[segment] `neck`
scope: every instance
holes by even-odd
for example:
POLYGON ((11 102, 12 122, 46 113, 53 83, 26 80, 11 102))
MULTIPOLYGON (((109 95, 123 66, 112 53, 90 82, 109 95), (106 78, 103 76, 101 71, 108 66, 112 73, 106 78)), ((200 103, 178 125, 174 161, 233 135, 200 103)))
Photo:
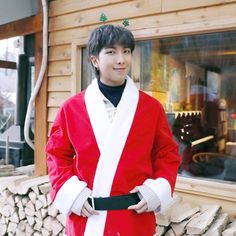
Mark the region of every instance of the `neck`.
POLYGON ((116 81, 118 82, 114 81, 109 83, 110 82, 105 81, 101 78, 98 80, 104 85, 111 87, 118 87, 124 84, 125 82, 125 78, 121 81, 116 81))
POLYGON ((123 83, 123 84, 116 86, 112 86, 104 84, 102 81, 98 80, 98 85, 100 90, 107 99, 116 107, 118 104, 120 100, 126 84, 126 79, 123 83))

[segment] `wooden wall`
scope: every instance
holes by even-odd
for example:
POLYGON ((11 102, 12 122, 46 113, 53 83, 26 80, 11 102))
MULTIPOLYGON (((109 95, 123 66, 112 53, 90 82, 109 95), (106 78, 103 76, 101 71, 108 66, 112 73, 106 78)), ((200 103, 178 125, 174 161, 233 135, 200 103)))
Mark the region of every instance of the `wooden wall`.
MULTIPOLYGON (((236 29, 236 1, 230 0, 201 0, 195 1, 183 0, 179 1, 167 0, 74 0, 56 0, 50 2, 49 11, 49 52, 48 75, 48 100, 47 104, 48 112, 48 130, 52 122, 59 107, 63 101, 76 92, 74 85, 80 83, 80 77, 79 64, 80 58, 78 55, 80 47, 86 45, 88 35, 91 30, 100 24, 99 19, 101 13, 105 13, 108 18, 108 23, 121 25, 123 19, 127 17, 131 20, 129 28, 133 33, 137 40, 180 35, 187 35, 199 33, 223 31, 236 29), (75 74, 75 61, 78 57, 78 63, 77 74, 75 74)), ((235 193, 233 197, 236 201, 235 193)))

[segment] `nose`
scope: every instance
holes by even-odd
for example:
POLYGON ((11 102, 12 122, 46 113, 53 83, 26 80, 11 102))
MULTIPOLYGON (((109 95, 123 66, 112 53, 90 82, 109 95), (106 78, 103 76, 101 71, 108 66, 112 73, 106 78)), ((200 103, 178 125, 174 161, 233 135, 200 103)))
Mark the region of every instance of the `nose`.
POLYGON ((125 57, 123 53, 118 53, 117 60, 117 64, 121 65, 125 63, 125 57))

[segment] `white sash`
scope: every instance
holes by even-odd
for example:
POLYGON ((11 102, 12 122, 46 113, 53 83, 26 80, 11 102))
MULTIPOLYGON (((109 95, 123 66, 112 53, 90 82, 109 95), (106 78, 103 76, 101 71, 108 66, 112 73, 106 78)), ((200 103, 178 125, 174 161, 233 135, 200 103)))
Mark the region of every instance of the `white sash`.
MULTIPOLYGON (((92 194, 95 197, 106 197, 110 196, 113 181, 120 158, 129 133, 134 117, 138 102, 139 96, 138 90, 132 80, 127 76, 127 83, 120 101, 117 107, 116 115, 112 123, 110 123, 105 105, 102 99, 102 96, 98 86, 97 79, 93 80, 92 84, 88 87, 85 93, 85 100, 86 106, 90 119, 97 143, 101 154, 98 162, 93 185, 92 194)), ((85 236, 92 236, 95 234, 99 236, 103 235, 107 215, 107 211, 99 211, 99 215, 94 215, 88 218, 85 231, 85 236)))

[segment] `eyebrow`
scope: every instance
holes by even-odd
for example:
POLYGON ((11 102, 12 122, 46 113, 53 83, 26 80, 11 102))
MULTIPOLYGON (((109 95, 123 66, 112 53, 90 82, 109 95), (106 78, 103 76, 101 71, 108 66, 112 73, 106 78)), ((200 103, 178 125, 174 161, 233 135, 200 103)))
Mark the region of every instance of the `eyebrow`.
MULTIPOLYGON (((116 46, 114 45, 110 46, 107 46, 103 48, 105 49, 116 49, 116 46)), ((123 47, 123 49, 130 49, 132 48, 121 45, 117 45, 123 47)))

